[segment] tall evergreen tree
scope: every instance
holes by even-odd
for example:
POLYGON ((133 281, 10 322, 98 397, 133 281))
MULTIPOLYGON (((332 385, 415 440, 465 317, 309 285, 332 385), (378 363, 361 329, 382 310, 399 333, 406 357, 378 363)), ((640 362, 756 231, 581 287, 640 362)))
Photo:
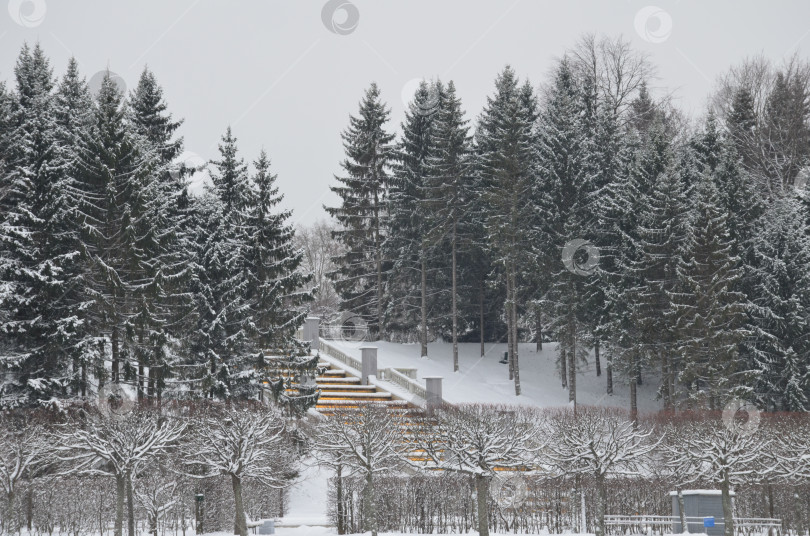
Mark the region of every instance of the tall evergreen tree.
POLYGON ((254 164, 255 174, 252 181, 256 190, 255 200, 247 226, 248 232, 246 250, 247 254, 246 273, 248 279, 246 289, 246 302, 251 311, 253 328, 259 349, 277 348, 288 354, 293 346, 293 333, 303 322, 306 312, 304 304, 312 299, 311 292, 299 291, 311 280, 311 275, 305 274, 299 270, 304 253, 293 246, 294 230, 288 221, 292 214, 288 209, 276 212, 283 199, 276 185, 277 176, 270 171, 270 160, 263 149, 254 164))
POLYGON ((428 239, 430 228, 430 215, 424 202, 428 172, 428 158, 434 151, 434 125, 439 105, 441 86, 422 81, 409 105, 402 127, 402 136, 396 151, 397 159, 391 175, 387 210, 389 215, 385 244, 386 258, 393 259, 387 287, 389 298, 387 321, 389 329, 402 332, 417 331, 421 357, 427 357, 428 329, 436 330, 434 325, 429 326, 436 314, 439 303, 434 281, 436 248, 432 247, 428 239))
POLYGON ((390 170, 395 157, 393 143, 394 135, 385 131, 391 111, 381 100, 379 87, 373 82, 361 100, 358 117, 351 116, 349 126, 342 134, 346 158, 341 164, 346 175, 335 179, 341 184, 329 188, 341 198, 341 206, 324 208, 339 222, 340 226, 334 236, 344 244, 346 253, 335 259, 338 268, 333 275, 336 288, 342 299, 345 309, 364 318, 368 323, 371 332, 379 337, 384 335, 385 287, 386 262, 382 255, 387 216, 386 203, 390 180, 390 170))
POLYGON ((763 218, 761 228, 753 241, 753 258, 752 273, 757 283, 751 308, 752 336, 747 339, 746 346, 753 358, 753 368, 756 372, 754 394, 759 404, 768 410, 787 411, 810 411, 810 320, 810 274, 807 269, 810 264, 810 233, 799 201, 792 197, 785 197, 772 205, 763 218))
POLYGON ((507 66, 496 78, 494 95, 488 98, 476 131, 479 171, 486 209, 485 226, 489 246, 493 252, 493 260, 502 285, 506 288, 505 314, 507 327, 508 355, 510 379, 514 379, 516 395, 521 393, 517 339, 518 331, 518 302, 524 298, 519 291, 520 275, 532 262, 532 251, 536 245, 532 222, 536 215, 533 190, 536 176, 536 158, 533 129, 537 113, 534 100, 527 102, 522 98, 516 75, 512 68, 507 66))
MULTIPOLYGON (((584 345, 588 335, 583 324, 586 300, 586 278, 596 277, 594 273, 574 273, 562 257, 567 254, 566 248, 576 240, 593 240, 588 202, 593 188, 585 158, 585 141, 583 119, 585 110, 579 89, 567 60, 563 60, 557 68, 554 85, 549 92, 541 120, 539 149, 541 198, 545 240, 548 252, 554 252, 547 261, 553 281, 545 297, 553 331, 559 343, 561 371, 569 391, 569 402, 576 405, 576 375, 580 360, 585 358, 587 351, 584 345)), ((583 250, 576 255, 589 254, 583 250)))
POLYGON ((81 257, 76 237, 71 228, 66 200, 70 182, 66 176, 67 163, 56 119, 52 72, 41 48, 37 45, 32 52, 25 46, 17 61, 17 105, 10 119, 9 133, 14 142, 8 145, 7 167, 0 177, 0 191, 4 192, 0 222, 0 279, 10 292, 0 297, 0 309, 7 312, 0 315, 1 365, 5 372, 13 374, 16 380, 8 386, 11 392, 0 394, 0 405, 35 404, 66 395, 72 381, 71 366, 81 352, 84 328, 79 316, 82 305, 78 296, 78 287, 81 283, 81 257))
POLYGON ((741 394, 744 371, 738 365, 739 345, 746 336, 745 321, 746 304, 744 295, 734 289, 742 274, 738 258, 734 255, 727 225, 727 213, 722 209, 720 196, 711 174, 706 174, 699 183, 681 259, 677 267, 678 287, 671 295, 675 310, 679 353, 682 366, 678 379, 686 389, 690 402, 704 404, 711 409, 722 407, 723 399, 733 393, 741 394))
POLYGON ((451 307, 451 337, 453 348, 453 371, 459 371, 458 350, 459 316, 458 296, 459 288, 459 257, 462 251, 469 247, 470 231, 467 223, 472 219, 474 179, 471 157, 472 153, 468 122, 464 117, 460 98, 456 96, 455 86, 452 81, 447 84, 446 94, 439 109, 434 132, 434 153, 428 160, 429 173, 425 203, 430 215, 431 230, 427 237, 434 248, 443 243, 447 245, 450 253, 451 307))
POLYGON ((95 326, 99 361, 96 370, 102 385, 106 374, 103 360, 109 343, 111 363, 111 380, 116 383, 122 380, 141 382, 133 366, 134 352, 139 346, 133 322, 142 299, 141 290, 150 283, 148 265, 153 257, 147 249, 150 245, 148 233, 160 231, 149 218, 154 215, 149 205, 159 193, 154 190, 153 179, 155 163, 150 153, 144 152, 138 136, 134 133, 126 119, 126 104, 120 91, 107 72, 97 97, 92 126, 82 135, 74 168, 76 186, 71 201, 75 205, 77 225, 81 233, 87 257, 85 294, 95 304, 87 310, 85 320, 95 326))
POLYGON ((253 320, 248 299, 248 232, 252 209, 255 205, 255 194, 250 183, 246 165, 238 153, 237 142, 229 126, 219 145, 220 159, 214 162, 213 186, 198 203, 199 214, 196 232, 198 248, 192 287, 198 312, 192 347, 195 363, 204 365, 202 384, 208 396, 223 398, 251 397, 255 375, 251 370, 256 363, 255 353, 256 347, 252 344, 253 320))

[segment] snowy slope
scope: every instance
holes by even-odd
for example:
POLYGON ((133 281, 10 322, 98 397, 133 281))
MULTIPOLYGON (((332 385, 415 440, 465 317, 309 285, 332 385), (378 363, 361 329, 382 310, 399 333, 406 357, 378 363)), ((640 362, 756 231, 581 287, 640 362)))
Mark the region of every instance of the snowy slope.
MULTIPOLYGON (((542 351, 537 353, 533 343, 520 344, 519 355, 522 396, 516 397, 514 393, 514 383, 508 379, 508 366, 498 362, 506 349, 506 344, 485 344, 485 357, 480 357, 480 343, 459 343, 460 372, 454 373, 452 369, 452 344, 437 342, 428 345, 428 358, 423 359, 419 357, 420 348, 418 344, 403 344, 383 342, 328 341, 334 346, 357 359, 361 357, 360 346, 371 345, 378 347, 378 368, 418 368, 417 379, 424 385, 425 376, 443 376, 443 398, 452 403, 500 403, 530 405, 541 407, 560 407, 568 404, 568 390, 561 387, 560 376, 556 366, 556 343, 545 343, 542 351)), ((599 405, 629 408, 629 388, 625 379, 614 373, 614 395, 606 396, 605 365, 603 357, 601 378, 596 376, 592 355, 587 366, 580 367, 577 378, 577 401, 583 405, 599 405)), ((639 412, 650 412, 660 409, 660 403, 656 400, 657 378, 650 376, 638 390, 639 412)))

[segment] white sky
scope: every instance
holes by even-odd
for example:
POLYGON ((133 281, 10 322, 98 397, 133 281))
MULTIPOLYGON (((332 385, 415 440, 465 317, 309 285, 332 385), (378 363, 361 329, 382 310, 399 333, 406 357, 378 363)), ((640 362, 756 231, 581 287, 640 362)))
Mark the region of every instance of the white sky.
POLYGON ((547 78, 553 61, 585 31, 626 36, 658 66, 659 86, 675 92, 676 104, 692 115, 701 115, 718 75, 747 55, 762 54, 777 60, 796 51, 810 51, 810 1, 657 1, 657 11, 647 1, 429 0, 331 0, 330 5, 350 4, 348 11, 337 9, 334 20, 339 33, 330 31, 321 18, 325 0, 231 1, 195 0, 84 1, 80 0, 1 0, 9 5, 6 13, 0 12, 0 79, 12 80, 15 59, 23 42, 40 42, 60 75, 71 55, 75 56, 87 78, 108 66, 132 89, 145 65, 155 72, 174 116, 186 118, 182 128, 186 149, 207 159, 217 157, 216 144, 228 124, 232 125, 244 158, 252 162, 263 145, 272 159, 287 206, 294 210, 294 221, 305 224, 326 217, 320 205, 336 202, 328 187, 343 155, 340 134, 368 84, 375 80, 392 109, 393 124, 397 129, 404 113, 402 94, 412 80, 424 77, 454 80, 471 119, 476 117, 492 88, 495 75, 508 63, 536 85, 547 78))

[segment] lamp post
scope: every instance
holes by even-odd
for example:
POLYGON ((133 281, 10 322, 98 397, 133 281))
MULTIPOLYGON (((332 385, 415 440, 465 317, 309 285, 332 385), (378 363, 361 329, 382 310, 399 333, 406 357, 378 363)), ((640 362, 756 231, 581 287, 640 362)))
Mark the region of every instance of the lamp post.
POLYGON ((202 534, 204 530, 203 526, 204 514, 204 497, 203 493, 197 493, 195 496, 195 507, 196 529, 196 534, 202 534))

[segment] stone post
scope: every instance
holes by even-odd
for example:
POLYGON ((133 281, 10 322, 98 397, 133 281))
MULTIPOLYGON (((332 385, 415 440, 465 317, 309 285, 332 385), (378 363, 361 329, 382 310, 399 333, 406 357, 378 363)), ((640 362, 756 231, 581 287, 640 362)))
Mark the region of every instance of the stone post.
POLYGON ((432 415, 435 409, 439 408, 443 404, 442 395, 442 377, 438 376, 432 377, 425 377, 426 387, 426 407, 428 415, 432 415))
POLYGON ((372 375, 376 377, 378 373, 377 368, 377 352, 378 348, 375 346, 361 346, 362 374, 361 385, 368 385, 368 376, 372 375))
POLYGON ((303 340, 311 343, 311 349, 316 353, 319 349, 319 327, 320 319, 317 317, 306 317, 303 329, 303 340))

